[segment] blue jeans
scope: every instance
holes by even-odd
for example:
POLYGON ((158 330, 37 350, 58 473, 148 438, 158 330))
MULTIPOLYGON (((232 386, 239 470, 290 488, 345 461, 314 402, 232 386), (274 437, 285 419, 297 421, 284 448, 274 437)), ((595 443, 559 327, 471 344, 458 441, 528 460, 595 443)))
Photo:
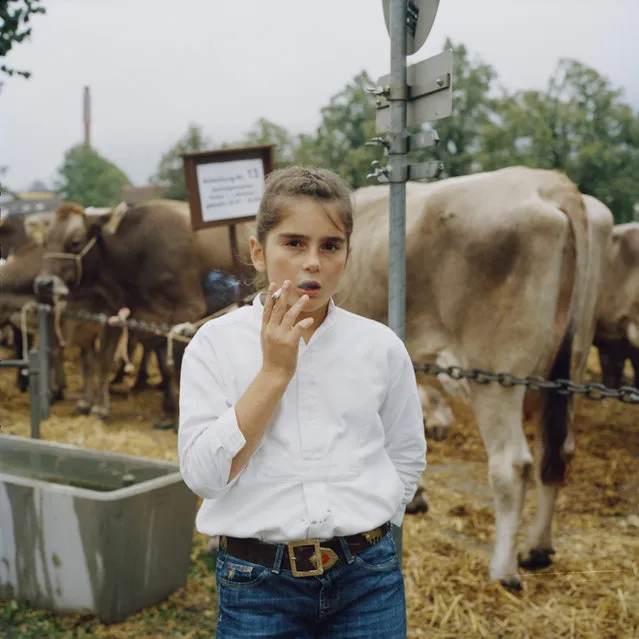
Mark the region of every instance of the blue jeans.
POLYGON ((282 569, 277 565, 269 568, 233 557, 220 549, 217 557, 216 575, 219 609, 217 635, 218 639, 263 638, 294 639, 326 638, 335 639, 404 639, 406 635, 406 619, 404 583, 393 538, 390 531, 381 541, 355 556, 347 550, 335 565, 322 575, 306 577, 294 577, 290 571, 282 569))

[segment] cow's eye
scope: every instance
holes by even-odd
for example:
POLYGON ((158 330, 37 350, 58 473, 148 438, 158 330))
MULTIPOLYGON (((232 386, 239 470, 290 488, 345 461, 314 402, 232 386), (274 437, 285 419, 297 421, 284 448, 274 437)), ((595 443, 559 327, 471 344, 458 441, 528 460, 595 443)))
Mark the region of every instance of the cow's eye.
POLYGON ((71 252, 78 253, 82 250, 83 246, 83 241, 79 240, 73 240, 70 245, 70 248, 71 252))

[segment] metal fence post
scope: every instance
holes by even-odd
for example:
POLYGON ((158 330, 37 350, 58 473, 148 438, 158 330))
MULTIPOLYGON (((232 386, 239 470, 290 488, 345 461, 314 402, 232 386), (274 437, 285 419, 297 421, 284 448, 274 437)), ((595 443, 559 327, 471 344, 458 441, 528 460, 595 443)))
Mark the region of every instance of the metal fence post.
POLYGON ((30 415, 31 427, 31 438, 40 439, 41 401, 39 388, 40 384, 40 357, 38 351, 33 347, 29 352, 28 358, 30 415))
MULTIPOLYGON (((405 181, 406 159, 406 145, 400 143, 399 148, 389 149, 390 180, 389 260, 389 283, 388 312, 389 326, 401 339, 405 341, 405 276, 406 270, 405 247, 405 204, 406 188, 405 181)), ((407 29, 406 20, 407 0, 390 0, 389 14, 391 59, 390 68, 390 135, 399 138, 406 135, 406 41, 407 29)), ((402 527, 391 526, 400 561, 402 556, 402 527)))
POLYGON ((50 413, 51 391, 51 368, 50 364, 51 342, 51 324, 52 318, 48 311, 40 304, 37 311, 38 319, 39 349, 39 384, 38 393, 40 404, 40 413, 41 419, 47 419, 50 413))

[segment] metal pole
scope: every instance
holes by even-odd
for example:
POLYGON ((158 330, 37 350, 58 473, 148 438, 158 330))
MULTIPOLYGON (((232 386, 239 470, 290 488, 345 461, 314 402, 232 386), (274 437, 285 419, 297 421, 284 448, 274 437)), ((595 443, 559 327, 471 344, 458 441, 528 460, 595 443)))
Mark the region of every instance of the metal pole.
POLYGON ((40 415, 42 419, 47 419, 50 413, 51 387, 50 347, 51 341, 51 317, 47 311, 40 307, 38 307, 39 353, 39 385, 38 392, 40 404, 40 415))
MULTIPOLYGON (((403 143, 389 152, 390 184, 389 257, 388 314, 389 326, 401 339, 405 341, 405 280, 406 274, 405 243, 405 202, 406 192, 405 181, 406 159, 406 145, 403 143), (399 153, 393 151, 404 151, 399 153)), ((390 74, 390 136, 399 139, 406 134, 406 97, 405 90, 407 78, 406 63, 406 41, 407 31, 406 18, 407 0, 390 0, 389 14, 391 55, 390 74)), ((400 560, 402 556, 402 527, 393 526, 392 530, 400 560)))
POLYGON ((28 359, 29 365, 29 390, 30 410, 31 432, 31 438, 40 439, 40 422, 41 418, 40 413, 40 395, 39 390, 40 358, 37 350, 33 348, 29 351, 28 359))

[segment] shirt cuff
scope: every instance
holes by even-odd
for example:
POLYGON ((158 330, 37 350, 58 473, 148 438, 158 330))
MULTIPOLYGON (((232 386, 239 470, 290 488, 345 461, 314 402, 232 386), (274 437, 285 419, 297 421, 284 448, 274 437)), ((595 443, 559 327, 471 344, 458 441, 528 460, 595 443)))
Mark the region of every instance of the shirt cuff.
POLYGON ((230 456, 232 458, 245 446, 246 442, 245 438, 239 427, 234 405, 226 413, 221 416, 216 426, 218 429, 218 433, 223 446, 230 456))

